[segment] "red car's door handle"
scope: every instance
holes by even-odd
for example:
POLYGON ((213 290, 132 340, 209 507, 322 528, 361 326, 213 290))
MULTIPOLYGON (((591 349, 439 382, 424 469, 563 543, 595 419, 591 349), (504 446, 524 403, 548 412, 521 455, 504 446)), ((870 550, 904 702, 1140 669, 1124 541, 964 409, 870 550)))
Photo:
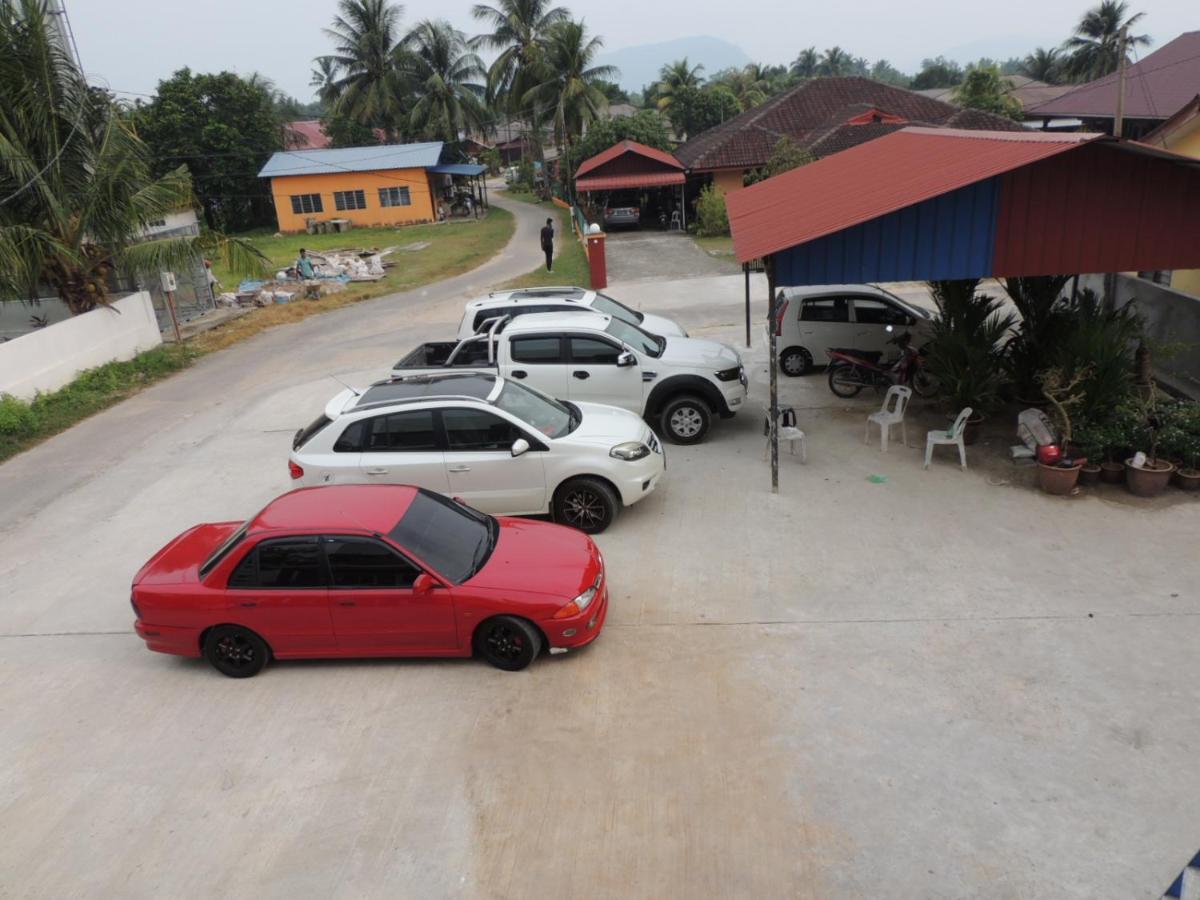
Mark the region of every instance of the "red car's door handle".
POLYGON ((337 601, 337 605, 343 607, 353 607, 357 604, 353 601, 337 601))

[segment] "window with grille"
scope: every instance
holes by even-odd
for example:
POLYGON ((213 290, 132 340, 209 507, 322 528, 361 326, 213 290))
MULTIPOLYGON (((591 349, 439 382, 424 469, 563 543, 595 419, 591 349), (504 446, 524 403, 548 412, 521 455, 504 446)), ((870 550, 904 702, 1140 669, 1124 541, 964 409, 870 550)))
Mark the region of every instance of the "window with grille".
POLYGON ((293 214, 319 213, 323 212, 323 206, 320 194, 305 194, 303 195, 290 195, 293 214))
POLYGON ((379 188, 379 195, 380 205, 384 207, 405 206, 411 205, 410 191, 408 187, 379 188))
POLYGON ((333 191, 333 204, 338 210, 357 209, 367 209, 367 199, 362 191, 333 191))

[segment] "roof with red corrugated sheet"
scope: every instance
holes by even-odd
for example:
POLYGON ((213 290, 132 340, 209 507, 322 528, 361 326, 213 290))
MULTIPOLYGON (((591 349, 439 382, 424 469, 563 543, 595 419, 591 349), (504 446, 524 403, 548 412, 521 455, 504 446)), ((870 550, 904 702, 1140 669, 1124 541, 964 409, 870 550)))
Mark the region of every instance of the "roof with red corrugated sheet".
POLYGON ((631 153, 682 172, 684 167, 675 157, 668 153, 631 140, 626 139, 614 145, 601 153, 586 160, 577 168, 576 178, 601 167, 627 153, 631 153))
POLYGON ((676 185, 685 183, 684 167, 670 154, 631 140, 623 140, 599 154, 584 161, 577 170, 576 179, 577 190, 586 192, 676 185))
POLYGON ((908 127, 727 195, 726 200, 737 259, 746 262, 802 244, 956 189, 1066 151, 1090 141, 1104 139, 1102 135, 1016 132, 992 132, 937 128, 908 127))

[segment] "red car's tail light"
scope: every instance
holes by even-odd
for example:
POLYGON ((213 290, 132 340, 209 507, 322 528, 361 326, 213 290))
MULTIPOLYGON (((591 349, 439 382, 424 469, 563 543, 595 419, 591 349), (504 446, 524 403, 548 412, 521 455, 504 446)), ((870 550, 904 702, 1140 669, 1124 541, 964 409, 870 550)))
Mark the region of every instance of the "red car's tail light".
POLYGON ((304 469, 294 461, 289 460, 288 465, 290 476, 293 480, 299 479, 304 476, 304 469))

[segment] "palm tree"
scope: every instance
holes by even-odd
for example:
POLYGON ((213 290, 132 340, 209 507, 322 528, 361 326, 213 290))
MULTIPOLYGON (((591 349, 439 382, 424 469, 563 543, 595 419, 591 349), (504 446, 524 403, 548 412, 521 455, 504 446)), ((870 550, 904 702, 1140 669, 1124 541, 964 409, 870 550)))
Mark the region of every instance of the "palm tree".
POLYGON ((821 58, 814 45, 799 52, 796 60, 792 64, 792 73, 801 78, 809 78, 816 77, 819 73, 821 58))
POLYGON ((533 87, 542 81, 547 35, 551 28, 570 19, 569 11, 563 7, 550 7, 548 0, 496 0, 495 5, 477 4, 472 9, 472 17, 485 23, 491 30, 472 39, 470 43, 473 48, 499 52, 487 72, 488 100, 499 104, 512 115, 520 116, 523 96, 533 87))
POLYGON ((1025 57, 1020 63, 1020 72, 1029 78, 1049 84, 1058 84, 1061 80, 1061 72, 1063 61, 1059 48, 1043 48, 1039 47, 1025 57))
POLYGON ((325 32, 336 44, 331 57, 338 76, 329 83, 326 99, 331 101, 331 112, 362 124, 383 129, 389 142, 394 141, 402 123, 407 120, 407 101, 410 93, 399 29, 403 8, 386 0, 339 0, 339 13, 325 32))
POLYGON ((729 69, 719 74, 715 79, 716 83, 723 85, 736 97, 742 112, 764 102, 769 94, 770 87, 766 71, 760 64, 750 63, 740 69, 729 69))
POLYGON ((477 82, 486 76, 484 65, 476 54, 468 50, 466 36, 447 22, 426 20, 419 23, 404 39, 403 46, 410 56, 409 62, 418 97, 410 115, 410 127, 414 133, 440 139, 448 143, 456 143, 461 133, 480 127, 486 115, 483 105, 484 86, 477 82))
POLYGON ((848 53, 837 45, 826 50, 823 55, 819 67, 819 74, 826 76, 836 77, 849 74, 855 63, 848 53))
POLYGON ((329 56, 321 56, 314 59, 314 66, 311 72, 309 85, 314 88, 318 98, 324 101, 331 86, 336 79, 337 71, 337 66, 333 58, 329 56))
POLYGON ((700 64, 690 66, 686 57, 661 68, 659 82, 655 85, 657 98, 657 106, 662 110, 666 110, 670 105, 676 93, 684 89, 700 87, 703 81, 702 73, 704 66, 700 64))
POLYGON ((524 97, 524 105, 546 110, 551 121, 558 146, 567 148, 568 152, 587 124, 597 119, 607 107, 607 99, 597 85, 601 81, 617 79, 620 73, 614 66, 593 66, 594 59, 604 45, 600 37, 588 37, 583 20, 562 22, 552 27, 548 33, 545 60, 544 80, 529 90, 524 97))
POLYGON ((246 244, 208 231, 197 237, 140 240, 149 222, 176 211, 195 206, 190 177, 184 165, 153 178, 150 152, 134 131, 132 121, 104 92, 90 89, 71 58, 51 35, 45 0, 15 0, 0 3, 0 160, 0 299, 23 299, 38 295, 40 285, 49 285, 75 315, 108 303, 107 279, 113 268, 127 274, 149 274, 197 264, 197 254, 218 255, 229 265, 244 272, 261 272, 263 258, 246 244))
POLYGON ((1122 28, 1126 29, 1126 53, 1139 46, 1148 46, 1151 41, 1147 35, 1135 35, 1128 32, 1145 14, 1140 12, 1128 17, 1128 4, 1123 0, 1101 0, 1098 6, 1087 11, 1076 28, 1075 34, 1064 42, 1063 49, 1069 55, 1065 62, 1066 74, 1074 81, 1090 81, 1115 72, 1119 65, 1120 52, 1119 47, 1122 28))

